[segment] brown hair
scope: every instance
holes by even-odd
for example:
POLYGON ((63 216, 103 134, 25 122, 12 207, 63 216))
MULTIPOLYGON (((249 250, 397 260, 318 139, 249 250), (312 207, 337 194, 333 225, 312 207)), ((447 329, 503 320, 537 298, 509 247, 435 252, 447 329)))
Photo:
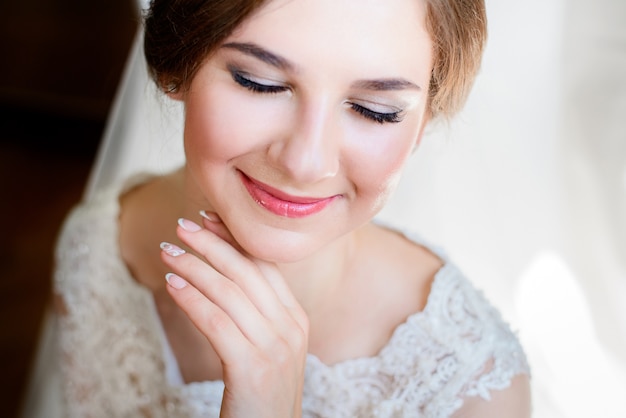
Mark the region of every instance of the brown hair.
POLYGON ((430 107, 431 115, 435 116, 439 114, 450 117, 461 110, 469 94, 480 66, 484 46, 486 41, 487 31, 486 11, 482 0, 427 0, 427 29, 433 42, 433 67, 429 89, 430 107))
POLYGON ((149 8, 144 20, 144 52, 151 76, 160 87, 170 93, 188 86, 201 64, 244 20, 267 0, 151 0, 149 8))
MULTIPOLYGON (((152 0, 145 18, 144 51, 150 73, 155 82, 165 91, 172 92, 187 88, 202 62, 252 13, 269 0, 152 0)), ((479 68, 487 32, 484 0, 425 0, 427 5, 427 29, 433 41, 434 63, 429 90, 431 116, 451 116, 461 109, 467 98, 479 68)))

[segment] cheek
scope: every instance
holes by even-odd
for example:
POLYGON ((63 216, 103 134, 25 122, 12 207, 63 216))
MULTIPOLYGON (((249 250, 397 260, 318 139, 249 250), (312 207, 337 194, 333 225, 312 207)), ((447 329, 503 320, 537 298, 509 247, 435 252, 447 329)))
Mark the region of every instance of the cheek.
POLYGON ((207 93, 191 95, 186 102, 185 130, 184 136, 187 161, 191 163, 195 160, 199 162, 224 163, 244 154, 265 147, 268 139, 273 137, 272 128, 276 123, 275 111, 270 107, 261 107, 255 101, 245 97, 246 92, 238 92, 226 91, 218 85, 207 93))
POLYGON ((419 132, 419 124, 415 123, 386 129, 385 125, 361 132, 351 143, 352 152, 347 153, 350 157, 351 176, 359 194, 368 198, 371 203, 376 206, 376 210, 381 208, 397 185, 407 160, 410 156, 416 143, 419 132))

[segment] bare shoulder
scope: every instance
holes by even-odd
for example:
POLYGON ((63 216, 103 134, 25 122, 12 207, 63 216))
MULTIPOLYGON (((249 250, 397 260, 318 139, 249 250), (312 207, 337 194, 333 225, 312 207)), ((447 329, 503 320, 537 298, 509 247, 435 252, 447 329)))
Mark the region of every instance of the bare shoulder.
POLYGON ((372 223, 367 232, 370 236, 369 240, 372 253, 370 258, 372 265, 368 267, 369 271, 379 271, 378 277, 384 277, 385 285, 389 291, 395 291, 394 299, 398 302, 398 307, 406 310, 406 316, 423 309, 426 304, 434 278, 443 265, 443 261, 427 248, 412 241, 401 233, 372 223))
POLYGON ((175 197, 176 191, 172 185, 175 181, 175 174, 166 176, 156 177, 131 189, 122 195, 119 200, 120 207, 119 216, 119 242, 120 254, 134 277, 138 282, 150 288, 154 288, 155 284, 162 285, 160 270, 161 264, 158 259, 160 241, 175 240, 175 210, 172 206, 172 202, 178 201, 175 197))
MULTIPOLYGON (((179 171, 166 175, 154 177, 129 189, 119 197, 120 209, 120 218, 131 218, 136 216, 148 206, 156 204, 160 207, 163 203, 168 201, 176 188, 172 185, 177 184, 177 180, 180 175, 179 171)), ((146 213, 142 213, 141 217, 150 216, 158 216, 158 211, 149 211, 146 213)))
POLYGON ((444 263, 439 257, 427 248, 411 240, 400 232, 377 225, 371 224, 373 239, 376 243, 374 250, 378 253, 381 260, 395 271, 399 273, 399 277, 407 277, 419 281, 432 281, 436 273, 440 270, 444 263))
POLYGON ((464 404, 453 416, 453 418, 529 418, 531 415, 531 399, 530 380, 527 374, 519 374, 512 379, 510 386, 501 390, 494 390, 490 392, 491 400, 486 400, 479 397, 468 398, 464 400, 464 404))

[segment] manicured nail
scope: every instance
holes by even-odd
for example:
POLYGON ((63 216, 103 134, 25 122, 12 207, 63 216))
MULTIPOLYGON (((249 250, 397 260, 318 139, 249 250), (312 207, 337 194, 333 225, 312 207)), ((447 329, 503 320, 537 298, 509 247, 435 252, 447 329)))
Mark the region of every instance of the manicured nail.
POLYGON ((193 222, 187 219, 181 218, 179 220, 178 218, 178 223, 181 227, 187 231, 192 232, 197 232, 201 230, 202 229, 200 226, 193 222))
POLYGON ((179 290, 187 286, 188 282, 183 279, 179 276, 175 274, 171 273, 167 273, 165 277, 168 284, 172 287, 179 290))
POLYGON ((200 212, 199 212, 202 217, 214 223, 221 223, 221 219, 218 217, 216 213, 212 212, 207 212, 204 210, 200 210, 200 212))
POLYGON ((167 242, 163 242, 160 244, 160 248, 169 255, 175 257, 182 255, 186 253, 185 250, 184 250, 177 246, 173 244, 171 244, 167 242))

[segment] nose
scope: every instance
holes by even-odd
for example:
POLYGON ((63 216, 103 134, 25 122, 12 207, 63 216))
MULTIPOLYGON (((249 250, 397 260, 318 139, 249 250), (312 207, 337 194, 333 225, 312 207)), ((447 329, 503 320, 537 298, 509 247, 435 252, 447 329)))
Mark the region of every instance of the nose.
POLYGON ((341 138, 341 132, 336 114, 332 110, 328 100, 321 99, 314 102, 302 103, 294 110, 294 114, 283 133, 282 138, 274 142, 270 148, 270 157, 293 181, 305 184, 311 184, 336 175, 339 170, 341 138))

